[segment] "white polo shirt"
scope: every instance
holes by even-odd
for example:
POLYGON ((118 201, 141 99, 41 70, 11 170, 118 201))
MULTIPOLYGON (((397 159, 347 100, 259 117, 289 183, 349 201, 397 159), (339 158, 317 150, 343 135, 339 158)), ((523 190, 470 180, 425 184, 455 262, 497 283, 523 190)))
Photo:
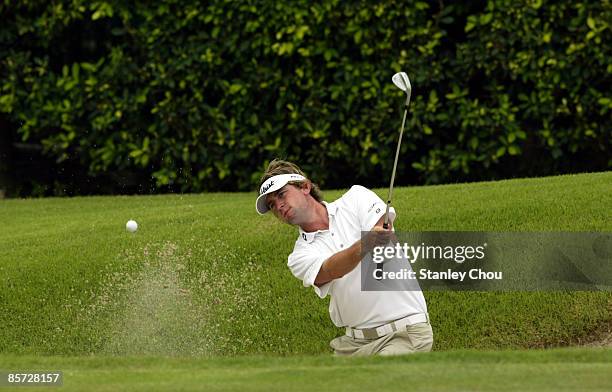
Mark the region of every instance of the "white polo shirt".
MULTIPOLYGON (((331 203, 323 202, 327 209, 329 220, 329 229, 312 232, 304 232, 301 228, 292 253, 288 256, 288 265, 293 275, 302 281, 305 287, 312 286, 319 297, 324 298, 328 293, 331 297, 329 309, 331 320, 337 327, 370 328, 376 327, 412 314, 427 313, 426 303, 421 291, 361 291, 361 269, 359 264, 350 272, 341 278, 333 280, 320 287, 315 286, 314 282, 323 262, 334 254, 349 247, 361 238, 361 231, 369 231, 385 213, 386 205, 374 192, 360 185, 355 185, 339 199, 331 203)), ((391 207, 389 217, 392 223, 396 217, 395 210, 391 207)))

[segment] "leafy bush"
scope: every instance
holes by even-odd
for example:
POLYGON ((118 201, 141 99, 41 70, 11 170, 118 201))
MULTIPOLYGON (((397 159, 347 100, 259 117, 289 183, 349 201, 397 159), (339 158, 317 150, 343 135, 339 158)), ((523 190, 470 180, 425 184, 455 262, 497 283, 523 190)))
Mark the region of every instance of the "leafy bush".
POLYGON ((64 0, 51 3, 39 1, 4 2, 0 7, 3 23, 0 29, 0 111, 14 125, 14 138, 42 145, 47 156, 100 180, 114 173, 136 174, 153 184, 141 191, 253 190, 266 161, 278 155, 296 161, 324 187, 344 187, 357 181, 376 187, 387 183, 392 166, 402 112, 402 93, 389 82, 394 71, 407 70, 413 85, 413 97, 399 165, 398 184, 452 182, 610 169, 611 58, 610 2, 516 2, 499 0, 448 5, 418 1, 403 3, 276 1, 235 2, 215 0, 204 6, 198 1, 133 2, 64 0))

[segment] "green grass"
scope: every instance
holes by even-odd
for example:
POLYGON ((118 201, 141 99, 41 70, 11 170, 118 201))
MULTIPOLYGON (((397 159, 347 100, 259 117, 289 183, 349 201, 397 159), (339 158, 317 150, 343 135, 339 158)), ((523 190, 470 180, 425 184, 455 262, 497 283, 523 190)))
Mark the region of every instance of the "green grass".
MULTIPOLYGON (((196 356, 250 354, 329 354, 328 341, 342 332, 332 325, 327 313, 328 300, 321 300, 292 276, 285 264, 296 237, 296 229, 278 224, 272 216, 259 217, 254 209, 255 193, 134 197, 91 197, 0 201, 0 352, 25 355, 145 355, 196 356), (128 219, 138 220, 141 229, 133 236, 123 229, 128 219)), ((394 204, 398 212, 396 230, 561 231, 612 231, 612 172, 533 179, 396 189, 394 204)), ((498 293, 458 292, 426 292, 435 338, 435 350, 521 348, 560 346, 587 340, 612 319, 612 294, 592 292, 498 293)), ((327 200, 334 200, 346 190, 324 192, 327 200)), ((379 195, 386 198, 386 189, 377 189, 379 195)))
POLYGON ((338 358, 328 356, 297 356, 285 358, 269 356, 253 356, 206 359, 198 358, 120 357, 30 357, 2 356, 2 368, 8 370, 61 370, 64 376, 62 391, 112 391, 119 390, 142 391, 195 390, 218 391, 309 391, 313 390, 338 391, 369 391, 374 390, 407 391, 608 391, 612 389, 612 349, 558 349, 543 351, 476 352, 472 351, 440 352, 398 357, 338 358))

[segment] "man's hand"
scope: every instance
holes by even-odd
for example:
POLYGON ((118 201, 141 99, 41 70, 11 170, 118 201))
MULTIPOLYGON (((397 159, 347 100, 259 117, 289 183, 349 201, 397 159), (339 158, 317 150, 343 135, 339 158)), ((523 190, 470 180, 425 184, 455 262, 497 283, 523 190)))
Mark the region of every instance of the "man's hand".
POLYGON ((396 234, 392 231, 393 227, 390 221, 388 230, 383 227, 384 221, 384 216, 380 218, 380 219, 367 235, 363 238, 362 243, 362 256, 367 254, 372 251, 375 247, 384 246, 397 241, 396 234))
POLYGON ((364 255, 372 251, 376 247, 388 245, 391 240, 391 235, 394 233, 389 229, 385 229, 381 226, 377 226, 379 225, 373 227, 371 231, 366 234, 362 240, 362 254, 364 255))

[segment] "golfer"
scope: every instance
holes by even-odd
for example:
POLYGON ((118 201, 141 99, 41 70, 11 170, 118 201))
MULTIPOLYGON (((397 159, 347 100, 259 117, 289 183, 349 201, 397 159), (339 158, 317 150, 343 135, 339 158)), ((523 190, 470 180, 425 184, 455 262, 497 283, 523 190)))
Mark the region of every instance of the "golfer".
POLYGON ((293 251, 288 258, 288 266, 295 277, 301 280, 305 287, 312 287, 320 298, 331 296, 329 311, 333 323, 338 327, 345 328, 345 334, 332 340, 330 344, 336 355, 392 355, 430 351, 433 343, 433 335, 422 291, 361 291, 361 269, 357 268, 363 255, 375 246, 387 244, 392 234, 395 211, 391 207, 389 215, 391 226, 388 230, 382 228, 386 205, 376 194, 364 187, 356 185, 336 201, 329 203, 323 200, 318 186, 310 181, 297 165, 283 160, 274 160, 269 165, 262 177, 256 208, 259 215, 271 211, 280 220, 288 224, 298 226, 299 232, 293 251), (370 235, 361 238, 361 231, 369 231, 370 235))

